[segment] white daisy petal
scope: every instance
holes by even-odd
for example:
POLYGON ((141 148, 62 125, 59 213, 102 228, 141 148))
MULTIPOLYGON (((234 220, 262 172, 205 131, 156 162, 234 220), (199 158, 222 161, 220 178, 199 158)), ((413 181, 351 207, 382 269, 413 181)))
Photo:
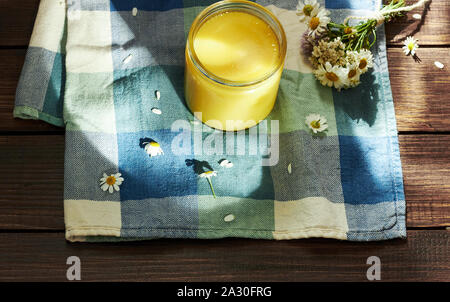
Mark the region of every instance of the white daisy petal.
POLYGON ((305 123, 312 132, 316 134, 317 132, 321 132, 328 128, 328 126, 326 122, 326 118, 321 116, 318 114, 311 114, 307 116, 305 120, 305 123))
POLYGON ((307 0, 303 1, 299 0, 296 8, 297 10, 296 14, 299 16, 300 21, 307 21, 312 17, 316 16, 317 15, 319 11, 320 5, 316 0, 307 0))
POLYGON ((308 23, 308 29, 310 30, 309 35, 315 38, 317 34, 321 34, 326 30, 327 24, 332 20, 327 16, 331 13, 329 11, 323 8, 322 8, 318 10, 317 14, 307 19, 308 23))
POLYGON ((442 69, 444 68, 444 64, 438 61, 435 61, 434 64, 437 68, 442 69))
POLYGON ((105 185, 104 183, 101 187, 101 189, 104 191, 108 190, 109 186, 109 185, 105 183, 105 185))
POLYGON ((103 173, 104 178, 103 176, 100 180, 100 188, 104 191, 108 191, 113 194, 114 190, 119 191, 120 189, 119 185, 120 186, 124 180, 125 179, 119 176, 123 175, 121 173, 117 173, 109 175, 109 176, 105 173, 103 173))
POLYGON ((320 81, 322 85, 330 87, 334 87, 339 90, 345 86, 346 70, 345 68, 338 66, 333 66, 328 62, 326 62, 325 66, 319 65, 318 69, 314 70, 314 74, 319 81, 320 81))
POLYGON ((229 162, 229 161, 225 159, 220 162, 220 166, 225 167, 229 162))
POLYGON ((152 112, 158 115, 161 115, 162 113, 163 112, 159 109, 155 107, 151 109, 152 112))
POLYGON ((132 54, 129 54, 128 56, 123 59, 123 63, 126 64, 130 62, 132 58, 132 54))

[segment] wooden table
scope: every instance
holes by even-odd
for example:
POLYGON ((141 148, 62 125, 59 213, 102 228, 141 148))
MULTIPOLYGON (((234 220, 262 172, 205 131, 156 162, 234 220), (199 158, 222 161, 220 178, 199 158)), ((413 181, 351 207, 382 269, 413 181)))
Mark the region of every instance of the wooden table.
POLYGON ((356 243, 322 239, 275 241, 234 239, 212 240, 158 240, 134 243, 76 244, 67 243, 64 238, 63 203, 63 168, 64 130, 39 121, 13 119, 12 114, 15 91, 38 6, 38 0, 0 0, 0 281, 11 280, 36 281, 41 280, 66 281, 66 258, 73 255, 81 258, 82 280, 263 281, 366 281, 367 257, 374 255, 380 257, 382 266, 381 277, 383 281, 450 281, 449 233, 450 219, 450 0, 432 0, 421 21, 414 19, 411 14, 423 12, 419 8, 398 21, 386 25, 390 76, 395 105, 407 204, 408 239, 366 243, 356 243), (409 35, 414 35, 420 42, 418 53, 420 63, 403 54, 400 43, 409 35), (445 65, 444 69, 435 68, 434 61, 440 61, 445 65))

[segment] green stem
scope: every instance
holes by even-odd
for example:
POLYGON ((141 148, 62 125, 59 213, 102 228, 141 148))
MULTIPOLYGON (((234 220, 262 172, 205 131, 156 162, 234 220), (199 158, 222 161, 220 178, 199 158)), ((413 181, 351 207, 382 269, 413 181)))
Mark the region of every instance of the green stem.
MULTIPOLYGON (((340 37, 342 42, 346 44, 346 50, 353 50, 358 51, 363 48, 366 49, 370 49, 375 43, 377 38, 376 34, 377 20, 373 19, 370 19, 355 25, 351 26, 354 31, 350 34, 345 34, 345 28, 349 26, 348 24, 340 24, 332 22, 329 22, 327 26, 327 34, 329 39, 333 40, 340 37)), ((396 9, 405 6, 405 0, 390 0, 388 4, 384 5, 380 11, 383 13, 388 11, 386 10, 396 9)), ((395 17, 403 14, 400 13, 385 14, 385 23, 395 17)))
POLYGON ((214 197, 215 199, 216 197, 212 183, 211 179, 209 178, 207 178, 209 184, 213 195, 214 197))

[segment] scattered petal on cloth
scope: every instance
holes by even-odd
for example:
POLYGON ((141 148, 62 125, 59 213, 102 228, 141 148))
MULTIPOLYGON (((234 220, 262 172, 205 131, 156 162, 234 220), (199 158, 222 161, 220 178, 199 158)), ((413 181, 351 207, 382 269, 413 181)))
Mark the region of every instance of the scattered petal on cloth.
MULTIPOLYGON (((299 23, 298 0, 256 0, 275 14, 283 25, 289 45, 276 103, 268 119, 255 128, 235 133, 215 131, 201 124, 186 108, 183 97, 186 34, 197 13, 202 10, 201 1, 161 1, 95 0, 65 1, 42 0, 17 90, 14 114, 18 118, 39 119, 58 126, 66 126, 64 203, 66 238, 71 241, 129 240, 159 238, 212 238, 235 237, 275 239, 322 237, 356 241, 371 241, 405 237, 405 203, 395 117, 386 58, 384 27, 377 28, 377 41, 373 48, 373 68, 363 75, 360 86, 339 92, 317 82, 300 49, 300 38, 308 26, 316 27, 318 36, 325 17, 341 23, 347 15, 375 9, 374 1, 347 0, 333 1, 318 1, 330 11, 330 16, 316 12, 323 20, 299 23), (318 112, 327 119, 326 135, 313 135, 302 119, 312 112, 318 112), (219 161, 224 158, 235 165, 232 169, 221 168, 219 161), (153 108, 158 108, 163 114, 154 114, 153 108), (270 135, 275 129, 279 129, 279 135, 270 135), (162 94, 165 102, 157 102, 162 94)), ((302 4, 316 5, 314 0, 306 1, 302 4)), ((349 70, 343 70, 343 76, 348 77, 349 70)))
POLYGON ((233 167, 233 163, 226 159, 224 159, 220 161, 220 166, 227 168, 231 168, 233 167))
POLYGON ((152 111, 154 114, 161 115, 162 113, 163 112, 159 109, 155 107, 153 109, 152 107, 152 111))

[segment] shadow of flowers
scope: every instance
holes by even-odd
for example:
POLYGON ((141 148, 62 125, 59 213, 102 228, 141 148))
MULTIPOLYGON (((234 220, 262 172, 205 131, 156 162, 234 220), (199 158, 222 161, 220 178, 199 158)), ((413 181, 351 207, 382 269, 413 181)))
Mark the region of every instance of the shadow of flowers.
POLYGON ((377 105, 380 99, 379 92, 379 86, 373 73, 366 73, 361 76, 361 83, 358 89, 353 89, 343 90, 334 94, 334 96, 337 101, 335 105, 340 108, 352 119, 357 121, 362 120, 366 122, 369 126, 373 126, 375 122, 378 109, 377 110, 377 105))
POLYGON ((185 162, 187 167, 192 167, 195 174, 199 175, 207 171, 212 171, 214 170, 211 166, 207 161, 200 161, 196 159, 186 159, 185 162))

